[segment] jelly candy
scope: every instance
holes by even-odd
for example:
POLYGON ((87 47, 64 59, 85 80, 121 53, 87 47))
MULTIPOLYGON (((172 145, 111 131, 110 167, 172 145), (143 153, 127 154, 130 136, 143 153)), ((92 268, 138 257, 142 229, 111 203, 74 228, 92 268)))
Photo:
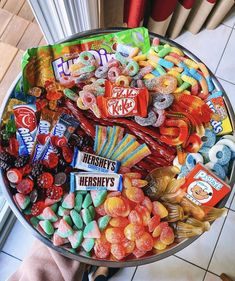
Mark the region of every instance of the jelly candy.
POLYGON ((153 246, 153 239, 151 235, 149 233, 145 232, 144 232, 141 237, 136 240, 136 246, 139 250, 144 251, 148 251, 152 250, 153 246))
POLYGON ((82 231, 75 231, 73 234, 68 237, 68 239, 71 244, 72 248, 76 249, 77 248, 81 245, 83 239, 83 235, 82 231))
POLYGON ((43 220, 45 221, 40 221, 39 224, 42 228, 46 234, 51 235, 54 233, 54 228, 50 221, 48 220, 43 220))
POLYGON ((32 205, 31 212, 33 216, 37 216, 42 213, 44 209, 46 206, 44 202, 42 201, 38 201, 32 205))
POLYGON ((107 228, 105 231, 105 236, 108 242, 113 243, 122 243, 124 241, 125 237, 122 229, 121 229, 117 227, 112 227, 114 228, 107 228))
POLYGON ((130 223, 130 224, 126 226, 124 230, 124 234, 126 238, 132 241, 134 241, 139 238, 141 237, 144 232, 144 227, 143 225, 139 225, 130 223))
POLYGON ((174 233, 171 227, 164 227, 161 232, 160 237, 160 241, 165 244, 168 245, 172 244, 174 241, 174 233))
POLYGON ((168 216, 168 212, 166 208, 165 208, 163 204, 158 201, 154 201, 153 204, 153 208, 152 212, 155 216, 157 214, 162 218, 164 218, 168 216))
POLYGON ((140 250, 136 247, 133 252, 133 255, 137 258, 139 258, 145 255, 146 253, 146 251, 144 251, 140 250))
POLYGON ((107 258, 108 258, 108 257, 110 253, 111 246, 109 242, 106 240, 105 236, 101 236, 101 238, 97 239, 96 239, 94 248, 94 252, 97 257, 102 259, 107 258))
POLYGON ((163 228, 168 227, 168 222, 160 222, 160 223, 154 230, 152 234, 153 237, 159 237, 163 229, 163 228))
POLYGON ((143 223, 142 217, 141 216, 136 210, 132 210, 129 214, 128 218, 130 223, 137 224, 138 224, 142 225, 143 223))
POLYGON ((160 219, 161 219, 159 215, 155 215, 149 220, 148 224, 148 228, 149 232, 153 232, 156 227, 160 224, 160 219))
POLYGON ((107 215, 104 216, 99 218, 98 221, 98 225, 100 230, 103 231, 107 226, 111 218, 107 215))
POLYGON ((124 246, 126 254, 131 254, 135 248, 135 242, 127 239, 123 242, 122 243, 123 247, 124 246))
POLYGON ((143 202, 142 200, 141 205, 147 208, 150 213, 151 213, 153 208, 153 204, 151 200, 146 196, 145 195, 143 202))
POLYGON ((81 217, 79 213, 74 209, 70 211, 70 215, 72 220, 74 224, 78 229, 82 229, 83 227, 83 222, 81 217))
POLYGON ((112 217, 125 216, 126 206, 124 202, 121 197, 111 197, 106 199, 104 204, 104 208, 107 214, 111 216, 112 217))
POLYGON ((153 246, 155 249, 160 251, 165 249, 167 246, 167 245, 161 242, 160 239, 161 238, 155 238, 154 241, 153 246))
POLYGON ((45 172, 40 175, 39 176, 37 179, 37 185, 42 188, 48 188, 52 186, 54 179, 51 173, 47 172, 45 172))
POLYGON ((52 222, 56 222, 58 219, 58 218, 54 212, 50 207, 46 207, 43 211, 41 215, 42 215, 43 219, 48 220, 52 222))
POLYGON ((144 199, 144 194, 142 190, 138 188, 134 187, 130 187, 125 190, 125 194, 128 199, 136 203, 139 203, 143 201, 144 199))
POLYGON ((95 239, 91 238, 85 238, 82 243, 82 245, 83 249, 87 252, 90 252, 93 248, 95 244, 95 239))
POLYGON ((18 183, 16 187, 17 191, 25 195, 30 193, 33 190, 34 184, 32 180, 28 178, 26 178, 24 179, 18 183))
POLYGON ((54 185, 46 189, 46 195, 49 199, 56 200, 60 199, 61 198, 63 194, 63 190, 61 186, 56 186, 54 185))
POLYGON ((83 234, 84 238, 100 238, 101 234, 96 221, 92 221, 86 225, 84 229, 83 234))
POLYGON ((129 224, 129 220, 127 218, 123 217, 114 217, 116 218, 111 218, 110 222, 108 223, 113 227, 123 228, 125 227, 129 224))
POLYGON ((150 213, 146 207, 139 205, 138 204, 135 208, 135 209, 139 214, 142 218, 143 224, 145 226, 147 226, 150 219, 150 213))
MULTIPOLYGON (((24 196, 26 195, 19 193, 17 193, 14 195, 14 199, 16 203, 19 207, 20 208, 23 210, 26 209, 29 204, 30 204, 30 200, 29 196, 24 196)), ((30 211, 32 212, 32 216, 33 214, 34 216, 33 211, 30 211)))
POLYGON ((126 255, 124 246, 120 243, 119 244, 115 243, 116 244, 111 244, 111 254, 118 260, 122 260, 125 256, 126 255))
POLYGON ((68 238, 69 236, 73 234, 73 231, 70 225, 63 219, 61 219, 58 227, 57 233, 60 237, 64 238, 68 238))
POLYGON ((73 209, 74 207, 75 199, 75 195, 74 193, 71 193, 67 194, 63 200, 62 204, 62 208, 63 207, 67 209, 73 209))

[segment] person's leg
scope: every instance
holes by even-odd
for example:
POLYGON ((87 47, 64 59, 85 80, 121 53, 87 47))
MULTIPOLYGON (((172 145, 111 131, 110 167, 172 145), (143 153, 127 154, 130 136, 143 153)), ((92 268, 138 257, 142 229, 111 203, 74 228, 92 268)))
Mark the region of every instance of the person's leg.
POLYGON ((108 280, 120 270, 119 268, 114 268, 102 267, 98 267, 96 271, 92 274, 92 276, 91 280, 94 281, 106 281, 108 280))
POLYGON ((61 255, 55 251, 50 249, 40 242, 36 241, 33 247, 29 256, 25 258, 20 267, 7 281, 62 281, 81 281, 86 268, 86 264, 81 263, 77 261, 72 260, 61 255))

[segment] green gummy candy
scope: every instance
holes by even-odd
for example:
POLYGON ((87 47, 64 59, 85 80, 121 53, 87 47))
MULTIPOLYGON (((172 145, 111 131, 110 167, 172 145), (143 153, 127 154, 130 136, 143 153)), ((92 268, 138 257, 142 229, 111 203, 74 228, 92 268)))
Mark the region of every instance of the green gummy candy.
POLYGON ((74 224, 78 229, 82 229, 83 227, 83 221, 79 213, 75 210, 71 210, 70 213, 70 215, 74 224))
POLYGON ((96 214, 95 209, 93 206, 89 206, 88 209, 90 213, 92 220, 95 218, 95 212, 96 214))
POLYGON ((91 238, 86 238, 85 240, 84 238, 82 245, 83 249, 87 252, 90 252, 93 248, 95 243, 95 239, 91 238))
POLYGON ((63 218, 71 227, 73 224, 71 217, 69 215, 65 215, 64 217, 63 215, 63 218))
POLYGON ((79 189, 78 194, 85 195, 88 193, 86 190, 80 190, 79 189))
POLYGON ((78 193, 77 193, 75 197, 75 204, 74 209, 79 212, 81 211, 83 198, 82 194, 78 193))
POLYGON ((74 226, 73 224, 72 229, 76 231, 79 230, 75 224, 74 226))
POLYGON ((39 219, 35 217, 31 217, 30 219, 30 223, 35 227, 37 227, 39 223, 39 219))
POLYGON ((37 219, 42 220, 44 220, 44 216, 41 214, 37 216, 37 219))
POLYGON ((57 214, 62 217, 66 214, 65 213, 67 210, 61 206, 59 206, 57 213, 57 214))
POLYGON ((76 254, 76 252, 77 254, 76 249, 71 248, 67 250, 73 254, 76 254))
POLYGON ((88 208, 92 203, 92 201, 90 193, 87 193, 83 202, 82 207, 84 208, 88 208))
POLYGON ((91 214, 90 213, 88 209, 82 209, 81 214, 83 220, 86 225, 90 223, 92 220, 91 214))
POLYGON ((31 209, 32 208, 28 207, 27 208, 23 210, 23 213, 26 215, 31 215, 31 209))
POLYGON ((28 206, 30 203, 31 202, 29 196, 25 196, 24 202, 21 207, 22 210, 25 210, 28 206))
POLYGON ((76 231, 73 235, 69 236, 68 239, 70 241, 72 248, 76 249, 77 248, 80 246, 83 240, 83 232, 81 231, 76 231))
POLYGON ((56 213, 58 208, 58 204, 56 203, 50 206, 52 210, 56 213))
POLYGON ((109 222, 111 218, 110 216, 106 215, 98 219, 98 226, 101 231, 102 231, 107 227, 109 222))
POLYGON ((54 233, 54 228, 52 224, 49 220, 45 220, 40 222, 40 226, 42 227, 46 234, 51 235, 54 233))

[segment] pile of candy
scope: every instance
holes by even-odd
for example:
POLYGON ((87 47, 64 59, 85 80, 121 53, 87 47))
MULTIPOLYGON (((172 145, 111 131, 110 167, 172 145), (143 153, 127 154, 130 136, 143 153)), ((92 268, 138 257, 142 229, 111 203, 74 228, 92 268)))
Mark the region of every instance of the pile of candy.
POLYGON ((196 62, 185 55, 180 48, 162 43, 155 37, 150 44, 147 30, 142 27, 113 34, 105 35, 59 45, 29 49, 23 60, 23 80, 18 83, 6 107, 1 124, 1 141, 0 166, 8 181, 15 203, 30 223, 45 237, 51 240, 55 246, 60 246, 74 253, 98 259, 121 260, 138 258, 160 252, 182 239, 199 235, 210 228, 210 222, 221 216, 226 214, 226 210, 213 207, 231 191, 223 180, 227 180, 235 154, 235 139, 231 134, 232 128, 223 99, 222 93, 216 89, 205 65, 196 62))

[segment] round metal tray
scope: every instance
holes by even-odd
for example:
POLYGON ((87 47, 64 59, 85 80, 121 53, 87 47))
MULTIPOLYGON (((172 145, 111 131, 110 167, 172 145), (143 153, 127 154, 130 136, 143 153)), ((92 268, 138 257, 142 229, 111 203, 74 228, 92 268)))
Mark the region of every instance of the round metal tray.
MULTIPOLYGON (((48 239, 43 236, 25 219, 23 214, 18 208, 13 200, 12 195, 10 192, 9 186, 7 181, 1 169, 0 176, 0 184, 2 188, 4 194, 11 208, 21 223, 37 238, 46 245, 51 248, 65 256, 72 259, 85 263, 99 266, 118 267, 125 267, 138 266, 154 262, 165 258, 176 253, 189 245, 196 240, 199 236, 192 238, 183 240, 183 241, 177 244, 174 244, 166 250, 160 253, 155 254, 141 258, 137 258, 123 261, 119 261, 101 260, 95 259, 79 254, 73 254, 68 250, 62 247, 58 247, 54 246, 52 242, 48 239)), ((111 28, 107 29, 100 29, 92 30, 85 32, 75 34, 63 40, 58 42, 59 43, 70 41, 75 39, 87 37, 95 35, 108 33, 115 32, 127 29, 128 28, 111 28)), ((233 128, 233 133, 235 130, 235 117, 234 113, 233 108, 223 88, 217 79, 209 69, 209 71, 211 76, 217 90, 223 91, 223 96, 233 128)), ((180 45, 171 40, 165 38, 159 35, 153 33, 149 33, 151 38, 157 37, 162 41, 160 42, 169 43, 174 46, 181 48, 187 56, 197 62, 201 62, 202 61, 189 51, 180 45)), ((17 83, 21 77, 20 73, 12 84, 7 93, 0 109, 0 120, 2 120, 2 116, 5 108, 12 93, 17 83)), ((228 183, 232 188, 235 182, 235 162, 234 160, 230 176, 228 183)), ((216 205, 220 208, 224 207, 228 199, 229 195, 228 195, 216 205)))

